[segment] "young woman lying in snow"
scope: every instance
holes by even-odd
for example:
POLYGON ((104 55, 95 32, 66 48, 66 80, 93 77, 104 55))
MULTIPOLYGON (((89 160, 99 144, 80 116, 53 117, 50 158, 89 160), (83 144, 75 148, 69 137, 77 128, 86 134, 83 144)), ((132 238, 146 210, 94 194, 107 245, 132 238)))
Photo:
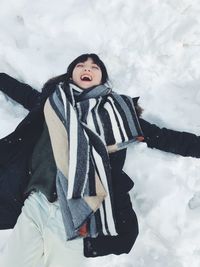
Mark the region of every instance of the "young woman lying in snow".
POLYGON ((8 267, 18 266, 23 267, 36 266, 39 259, 43 258, 45 266, 80 266, 84 257, 94 257, 112 254, 129 253, 138 235, 138 222, 129 197, 129 192, 133 186, 133 182, 123 170, 127 146, 133 142, 146 142, 149 147, 185 156, 200 157, 200 138, 193 134, 175 131, 159 127, 144 120, 141 116, 141 109, 137 103, 139 98, 131 98, 125 95, 119 95, 108 86, 108 75, 105 65, 96 54, 84 54, 75 59, 69 66, 66 73, 50 80, 44 86, 41 93, 26 84, 20 82, 4 73, 0 74, 0 90, 30 111, 14 132, 0 140, 0 229, 14 228, 5 248, 1 262, 1 266, 8 267))

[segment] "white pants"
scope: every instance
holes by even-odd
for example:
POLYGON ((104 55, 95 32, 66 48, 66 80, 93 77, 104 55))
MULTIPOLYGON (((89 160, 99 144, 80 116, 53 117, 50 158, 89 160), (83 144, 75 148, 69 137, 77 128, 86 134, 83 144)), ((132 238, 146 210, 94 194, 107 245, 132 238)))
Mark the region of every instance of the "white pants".
POLYGON ((83 239, 77 239, 70 241, 66 241, 66 236, 59 206, 57 201, 53 203, 48 202, 45 196, 41 193, 32 193, 25 202, 22 212, 18 219, 17 223, 10 236, 0 259, 0 266, 3 267, 57 267, 82 267, 84 262, 83 249, 83 239), (38 262, 43 262, 42 265, 38 262))

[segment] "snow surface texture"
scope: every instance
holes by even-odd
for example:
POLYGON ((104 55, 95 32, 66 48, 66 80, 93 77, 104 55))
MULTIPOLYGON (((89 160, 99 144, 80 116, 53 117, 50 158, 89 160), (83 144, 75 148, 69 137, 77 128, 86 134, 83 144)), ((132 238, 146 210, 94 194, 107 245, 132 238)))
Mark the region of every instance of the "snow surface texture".
MULTIPOLYGON (((29 84, 39 90, 44 82, 51 77, 65 72, 68 65, 77 55, 87 52, 94 52, 100 55, 107 67, 115 90, 133 96, 140 96, 140 104, 145 109, 143 118, 160 126, 182 131, 187 131, 200 135, 200 54, 200 2, 196 0, 94 0, 62 0, 52 1, 0 0, 0 71, 5 72, 29 84)), ((140 234, 134 247, 129 255, 103 257, 87 261, 86 266, 139 267, 189 267, 200 267, 200 159, 185 158, 156 150, 147 148, 145 144, 133 145, 129 150, 125 169, 135 182, 135 186, 131 193, 134 207, 138 216, 140 227, 140 234)), ((0 134, 2 138, 12 131, 27 113, 21 106, 11 101, 0 92, 0 134)), ((0 231, 0 250, 2 248, 10 231, 0 231)))

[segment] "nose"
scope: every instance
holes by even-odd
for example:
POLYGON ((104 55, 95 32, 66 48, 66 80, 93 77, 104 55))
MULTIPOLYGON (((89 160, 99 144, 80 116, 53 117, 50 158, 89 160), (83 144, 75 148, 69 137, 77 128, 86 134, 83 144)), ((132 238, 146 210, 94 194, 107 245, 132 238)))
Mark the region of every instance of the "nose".
POLYGON ((84 71, 89 71, 90 72, 91 71, 90 67, 86 67, 85 66, 84 71))

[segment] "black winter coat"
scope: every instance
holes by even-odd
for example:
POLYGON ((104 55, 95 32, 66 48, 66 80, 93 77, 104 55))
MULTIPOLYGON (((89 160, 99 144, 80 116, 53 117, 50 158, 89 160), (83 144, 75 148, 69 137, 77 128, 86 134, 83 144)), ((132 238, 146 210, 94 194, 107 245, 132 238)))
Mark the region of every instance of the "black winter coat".
MULTIPOLYGON (((20 213, 25 199, 24 191, 30 179, 29 162, 34 146, 41 134, 44 122, 43 107, 46 98, 53 92, 54 88, 49 89, 40 93, 28 85, 18 81, 4 73, 0 73, 0 90, 30 111, 26 117, 18 126, 14 132, 0 140, 0 229, 6 229, 13 228, 20 213)), ((110 159, 112 174, 115 178, 113 182, 113 188, 114 202, 116 213, 116 226, 119 236, 108 236, 95 238, 84 238, 84 254, 88 257, 103 256, 101 255, 128 253, 131 249, 135 241, 138 234, 138 225, 136 216, 133 210, 128 192, 133 186, 133 181, 122 171, 126 155, 126 149, 110 155, 110 159)), ((200 157, 200 138, 193 134, 175 131, 164 128, 161 129, 155 125, 148 122, 140 118, 140 124, 145 137, 144 141, 149 147, 186 156, 200 157)))

